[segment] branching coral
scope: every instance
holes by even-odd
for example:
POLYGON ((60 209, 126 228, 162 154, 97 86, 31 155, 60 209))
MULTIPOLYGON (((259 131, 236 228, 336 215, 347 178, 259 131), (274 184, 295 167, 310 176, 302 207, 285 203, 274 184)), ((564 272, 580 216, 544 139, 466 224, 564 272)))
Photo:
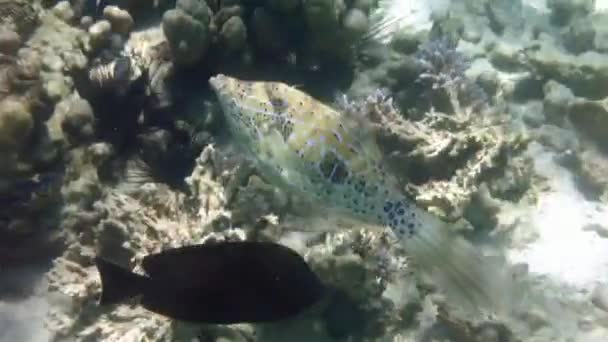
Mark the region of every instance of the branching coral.
POLYGON ((461 83, 465 80, 464 72, 470 67, 470 61, 466 56, 456 50, 456 43, 447 37, 442 37, 429 41, 420 47, 415 56, 426 71, 419 76, 420 81, 429 81, 432 85, 433 89, 453 87, 461 83))
POLYGON ((444 91, 448 97, 454 112, 461 120, 468 120, 472 112, 480 109, 487 104, 489 98, 483 89, 466 77, 465 72, 470 67, 471 63, 470 59, 462 53, 457 50, 457 42, 446 36, 430 40, 421 46, 415 55, 416 60, 424 71, 418 76, 418 82, 429 85, 431 91, 444 91))
MULTIPOLYGON (((473 110, 461 104, 458 98, 453 99, 464 113, 445 114, 432 109, 417 120, 405 118, 397 108, 386 91, 379 90, 362 100, 353 101, 342 95, 336 103, 349 115, 366 119, 371 122, 371 127, 386 158, 388 165, 403 182, 408 184, 407 191, 423 205, 450 219, 459 219, 465 205, 489 171, 493 170, 503 163, 509 155, 520 150, 526 143, 516 134, 507 132, 504 120, 491 111, 483 111, 475 116, 468 115, 473 110)), ((441 78, 447 81, 441 84, 458 84, 460 75, 441 78)))

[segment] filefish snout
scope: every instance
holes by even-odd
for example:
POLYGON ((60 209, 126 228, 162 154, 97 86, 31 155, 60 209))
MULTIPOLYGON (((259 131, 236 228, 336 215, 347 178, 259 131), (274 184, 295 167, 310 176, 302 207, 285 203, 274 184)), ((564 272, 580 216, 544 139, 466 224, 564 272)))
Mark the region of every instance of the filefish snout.
POLYGON ((222 74, 220 74, 210 77, 209 82, 214 89, 217 90, 223 88, 227 80, 227 78, 226 76, 222 74))
POLYGON ((209 83, 211 87, 216 94, 220 102, 224 105, 228 105, 232 103, 237 97, 237 95, 243 95, 239 93, 239 89, 237 81, 233 78, 223 74, 219 74, 211 77, 210 76, 209 83))
POLYGON ((225 93, 229 93, 235 88, 234 79, 223 74, 219 74, 214 76, 210 77, 209 82, 212 88, 216 93, 220 94, 225 93))
POLYGON ((244 135, 249 139, 253 139, 257 141, 260 135, 272 125, 274 120, 277 116, 272 105, 268 99, 267 89, 260 83, 245 81, 221 74, 209 78, 209 82, 216 95, 223 110, 224 116, 229 123, 228 127, 237 137, 244 135))

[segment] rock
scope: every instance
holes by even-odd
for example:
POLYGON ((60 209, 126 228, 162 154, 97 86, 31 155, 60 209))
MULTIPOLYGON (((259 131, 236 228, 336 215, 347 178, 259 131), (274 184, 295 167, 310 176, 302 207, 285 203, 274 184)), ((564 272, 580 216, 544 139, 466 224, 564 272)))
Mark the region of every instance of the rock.
POLYGON ((209 27, 212 16, 211 10, 204 0, 178 0, 175 9, 166 11, 163 16, 162 23, 163 32, 168 40, 173 61, 178 65, 185 66, 190 66, 200 61, 206 52, 211 39, 209 27))
POLYGON ((0 102, 0 149, 4 150, 9 149, 18 150, 27 141, 34 126, 34 120, 26 104, 22 100, 11 98, 7 98, 0 102))
POLYGON ((17 52, 21 44, 21 38, 17 32, 4 28, 0 27, 0 54, 4 54, 13 55, 17 52))
POLYGON ((520 51, 519 47, 514 45, 507 42, 498 41, 493 47, 489 57, 490 60, 493 65, 500 69, 507 70, 512 70, 521 65, 520 55, 520 51))
POLYGON ((91 42, 92 45, 97 48, 103 45, 110 37, 112 29, 111 23, 106 20, 100 20, 89 27, 88 32, 90 36, 91 42))
MULTIPOLYGON (((43 17, 40 25, 28 39, 26 44, 21 47, 18 52, 20 62, 33 70, 37 69, 41 71, 39 75, 45 100, 56 102, 63 98, 66 94, 70 94, 74 86, 73 76, 82 73, 85 69, 88 63, 87 55, 93 52, 90 45, 90 35, 85 31, 71 24, 66 23, 50 13, 43 17)), ((52 110, 48 103, 41 110, 48 113, 52 110)), ((35 111, 34 107, 38 101, 31 102, 33 112, 35 111)))
POLYGON ((529 100, 519 104, 514 104, 510 106, 510 110, 514 116, 520 117, 524 123, 533 128, 538 128, 545 123, 545 119, 543 113, 543 105, 541 101, 535 100, 529 100))
POLYGON ((133 27, 134 21, 132 17, 129 12, 120 8, 116 6, 106 6, 103 11, 103 17, 111 23, 112 30, 117 33, 125 35, 129 33, 133 27))
POLYGON ((356 8, 348 10, 344 16, 342 23, 343 26, 351 37, 356 38, 361 37, 368 31, 369 23, 367 15, 361 10, 356 8))
POLYGON ((59 18, 64 21, 68 23, 72 21, 74 19, 75 15, 74 11, 73 10, 69 1, 64 0, 59 2, 53 7, 52 12, 59 18))
POLYGON ((469 24, 470 25, 465 25, 465 27, 462 33, 462 39, 464 40, 475 44, 480 42, 482 37, 482 34, 480 29, 469 24))
POLYGON ((605 284, 600 284, 596 286, 596 287, 593 291, 591 297, 591 301, 595 306, 604 311, 608 312, 608 286, 605 284))
POLYGON ((222 26, 220 32, 220 36, 224 45, 228 51, 232 52, 239 51, 243 49, 246 43, 247 37, 247 30, 245 25, 242 19, 238 16, 234 16, 227 20, 222 26))
POLYGON ((59 101, 70 94, 73 86, 71 79, 67 78, 62 74, 57 72, 53 72, 48 74, 45 79, 43 86, 44 91, 47 97, 54 102, 58 102, 59 101))
POLYGON ((37 28, 39 19, 38 8, 32 0, 4 0, 0 2, 0 26, 3 26, 16 32, 22 37, 26 37, 37 28))
POLYGON ((94 117, 93 110, 88 101, 79 98, 72 100, 69 108, 61 124, 63 131, 68 139, 73 143, 83 141, 87 141, 94 136, 94 117))
POLYGON ((563 152, 575 150, 578 146, 578 141, 575 134, 572 130, 564 129, 551 124, 547 124, 539 127, 533 134, 534 139, 543 145, 551 148, 556 151, 563 152))
POLYGON ((244 11, 242 6, 236 5, 232 5, 234 6, 223 7, 215 14, 214 19, 215 23, 218 27, 222 27, 225 22, 232 17, 237 16, 242 17, 244 11))
POLYGON ((604 12, 602 13, 598 13, 593 16, 591 20, 595 34, 593 45, 595 50, 599 52, 606 53, 608 52, 608 12, 604 12))
POLYGON ((569 88, 555 81, 551 80, 543 85, 544 99, 543 103, 544 107, 544 114, 547 122, 560 126, 564 123, 569 111, 570 104, 575 100, 575 96, 569 88))
POLYGON ((490 27, 496 34, 502 34, 507 26, 515 26, 522 16, 522 0, 516 0, 507 1, 499 0, 490 0, 485 2, 486 15, 489 20, 490 27))
POLYGON ((594 48, 595 36, 596 33, 592 24, 587 18, 578 18, 573 20, 562 35, 564 45, 567 50, 575 54, 579 54, 594 48))
POLYGON ((509 341, 513 340, 513 335, 510 330, 507 326, 502 324, 490 322, 485 322, 480 326, 475 328, 475 330, 473 342, 500 342, 509 341))
POLYGON ((570 121, 577 130, 597 144, 602 150, 608 150, 608 98, 602 100, 596 101, 581 99, 574 101, 570 107, 569 114, 570 121))
POLYGON ((83 16, 80 20, 80 26, 82 29, 87 30, 94 24, 94 20, 92 17, 88 16, 83 16))
POLYGON ((255 175, 251 175, 244 186, 239 187, 233 204, 235 208, 232 214, 232 219, 234 224, 238 224, 248 222, 254 222, 264 215, 284 210, 288 203, 288 197, 285 196, 284 192, 276 188, 265 182, 259 177, 255 175))
POLYGON ((594 0, 547 0, 547 6, 551 12, 551 20, 554 24, 562 26, 563 25, 567 25, 574 17, 583 17, 590 13, 594 8, 594 0))
POLYGON ((588 198, 604 201, 608 198, 608 175, 605 171, 608 167, 608 159, 606 159, 605 154, 593 148, 588 148, 578 153, 578 158, 579 160, 577 172, 578 177, 575 178, 577 182, 577 186, 581 192, 588 198))
POLYGON ((608 58, 604 55, 594 51, 586 52, 577 56, 566 54, 549 42, 544 42, 538 50, 527 52, 527 60, 531 67, 535 68, 537 76, 541 78, 552 79, 569 87, 575 95, 595 99, 600 99, 608 96, 608 87, 604 86, 608 83, 608 58))
MULTIPOLYGON (((408 32, 406 29, 395 34, 390 42, 390 47, 394 49, 397 52, 407 55, 411 55, 415 53, 421 42, 421 35, 418 33, 408 32)), ((384 56, 386 52, 376 47, 370 47, 369 51, 370 50, 374 50, 373 54, 377 55, 379 58, 373 58, 379 62, 378 63, 384 60, 384 56)))
POLYGON ((56 55, 46 55, 42 56, 42 69, 45 71, 57 72, 61 72, 64 67, 64 63, 61 57, 56 55))
POLYGON ((492 96, 496 94, 498 90, 500 85, 500 81, 498 73, 494 71, 490 70, 486 70, 479 73, 476 79, 477 83, 487 94, 492 96))
MULTIPOLYGON (((541 100, 544 98, 543 89, 544 80, 538 78, 533 72, 525 72, 518 75, 519 77, 515 78, 505 86, 501 87, 505 96, 512 96, 513 100, 523 102, 533 99, 536 100, 541 100)), ((542 110, 539 113, 542 118, 542 110)))
POLYGON ((410 83, 415 81, 418 76, 421 72, 420 65, 415 58, 411 56, 406 56, 399 55, 395 56, 391 56, 391 58, 386 61, 385 66, 387 72, 387 76, 392 80, 398 84, 403 85, 410 83))
POLYGON ((462 18, 457 17, 453 16, 443 16, 436 19, 434 24, 429 34, 429 40, 444 39, 447 41, 452 42, 456 45, 460 39, 465 28, 465 24, 462 18))
MULTIPOLYGON (((599 236, 603 238, 608 238, 608 228, 604 225, 599 224, 595 223, 591 223, 586 225, 581 228, 585 231, 590 231, 595 233, 599 236)), ((606 309, 608 312, 608 305, 606 305, 606 309)), ((608 301, 605 303, 608 304, 608 301)), ((605 298, 608 299, 608 297, 605 298)))
POLYGON ((90 145, 87 149, 87 152, 90 157, 91 162, 96 166, 99 166, 110 158, 114 152, 113 148, 111 144, 106 142, 99 142, 90 145))

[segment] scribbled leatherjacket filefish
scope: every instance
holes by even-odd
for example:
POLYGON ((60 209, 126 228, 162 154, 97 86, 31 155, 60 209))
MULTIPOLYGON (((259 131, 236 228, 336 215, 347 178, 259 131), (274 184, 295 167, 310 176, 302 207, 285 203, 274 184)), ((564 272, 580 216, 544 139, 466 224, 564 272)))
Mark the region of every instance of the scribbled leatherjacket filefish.
POLYGON ((452 233, 447 225, 434 215, 423 210, 407 199, 397 184, 396 178, 382 168, 382 156, 374 139, 362 120, 347 118, 338 111, 295 88, 279 82, 261 82, 245 81, 219 74, 211 78, 210 83, 220 101, 230 130, 235 140, 257 164, 268 179, 311 199, 314 203, 369 224, 389 227, 404 245, 406 251, 421 270, 429 273, 436 284, 456 305, 479 312, 501 314, 513 299, 508 293, 512 288, 507 268, 496 260, 488 260, 466 240, 452 233))

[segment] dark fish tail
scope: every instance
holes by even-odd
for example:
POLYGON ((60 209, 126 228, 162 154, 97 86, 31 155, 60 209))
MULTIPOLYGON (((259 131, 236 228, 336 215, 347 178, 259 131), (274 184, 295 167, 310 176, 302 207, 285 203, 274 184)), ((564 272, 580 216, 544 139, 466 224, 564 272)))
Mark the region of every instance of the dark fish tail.
POLYGON ((102 292, 99 305, 111 304, 115 304, 136 296, 142 294, 149 279, 145 276, 139 275, 111 262, 99 257, 95 257, 95 262, 101 278, 102 286, 102 292))

